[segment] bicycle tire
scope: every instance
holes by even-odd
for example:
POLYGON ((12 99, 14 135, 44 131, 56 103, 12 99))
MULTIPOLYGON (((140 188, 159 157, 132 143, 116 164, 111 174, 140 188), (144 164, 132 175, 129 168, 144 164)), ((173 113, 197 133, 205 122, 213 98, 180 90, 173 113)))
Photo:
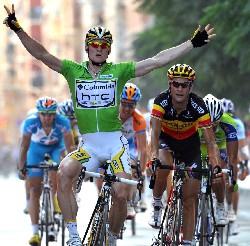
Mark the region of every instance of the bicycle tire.
POLYGON ((177 200, 176 212, 175 223, 175 241, 176 245, 180 245, 182 243, 183 239, 183 227, 182 229, 183 222, 183 210, 182 201, 179 197, 177 200))
POLYGON ((230 234, 230 230, 231 224, 233 222, 229 222, 225 227, 225 243, 228 244, 230 234))
POLYGON ((45 219, 44 223, 45 229, 45 245, 48 246, 49 244, 49 224, 50 226, 49 215, 50 199, 50 195, 48 190, 45 190, 44 193, 44 203, 45 219))
POLYGON ((42 241, 44 233, 45 223, 45 219, 44 215, 45 217, 44 204, 45 204, 44 199, 45 199, 44 192, 42 194, 42 198, 40 206, 39 219, 39 230, 41 241, 42 241))
POLYGON ((105 204, 102 212, 102 216, 100 228, 99 233, 98 242, 97 246, 106 246, 108 244, 107 239, 107 232, 108 218, 109 208, 108 204, 105 204))
POLYGON ((61 219, 61 240, 62 244, 60 245, 64 246, 65 244, 65 225, 63 217, 61 219))
POLYGON ((131 224, 132 236, 135 236, 136 234, 136 217, 134 217, 133 219, 132 217, 131 224))
POLYGON ((224 226, 218 226, 217 241, 217 246, 223 246, 224 236, 224 226))
POLYGON ((173 245, 174 242, 175 244, 175 231, 176 225, 175 227, 176 221, 176 217, 177 211, 176 206, 177 206, 176 202, 177 202, 176 200, 172 200, 168 205, 166 209, 168 209, 166 215, 166 228, 164 233, 163 231, 162 238, 162 245, 173 245))
POLYGON ((99 209, 98 207, 92 226, 87 246, 105 246, 106 244, 106 230, 107 226, 108 214, 109 207, 107 204, 101 205, 100 203, 99 209))
POLYGON ((200 201, 201 201, 200 221, 199 230, 199 246, 206 246, 207 244, 207 232, 208 226, 207 228, 208 218, 207 219, 208 211, 208 203, 206 194, 203 193, 200 201))

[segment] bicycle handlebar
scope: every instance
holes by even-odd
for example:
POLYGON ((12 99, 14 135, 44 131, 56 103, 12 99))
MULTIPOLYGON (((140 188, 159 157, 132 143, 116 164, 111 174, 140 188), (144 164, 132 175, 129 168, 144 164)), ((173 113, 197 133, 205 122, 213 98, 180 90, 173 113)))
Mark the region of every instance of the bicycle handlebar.
POLYGON ((131 185, 137 185, 137 188, 140 192, 142 190, 143 180, 141 178, 137 181, 124 178, 120 178, 115 175, 107 174, 103 174, 92 172, 86 171, 85 169, 87 168, 83 167, 79 176, 79 177, 76 188, 76 193, 78 193, 80 192, 82 183, 86 175, 90 177, 99 178, 100 178, 105 181, 113 183, 114 182, 119 182, 131 185))
POLYGON ((59 166, 58 164, 51 159, 50 155, 46 153, 44 159, 44 161, 39 163, 39 165, 27 165, 27 161, 24 165, 22 169, 19 170, 25 175, 27 171, 28 168, 35 168, 42 169, 57 170, 59 166))
MULTIPOLYGON (((162 169, 175 170, 179 171, 196 172, 204 174, 207 174, 212 170, 208 168, 203 168, 199 169, 191 167, 185 167, 184 163, 179 165, 162 165, 159 159, 154 158, 152 161, 152 168, 153 172, 150 178, 150 182, 149 187, 150 189, 154 189, 157 168, 162 169)), ((231 177, 232 181, 231 181, 233 184, 233 169, 231 165, 229 169, 221 169, 221 172, 227 174, 231 177)))

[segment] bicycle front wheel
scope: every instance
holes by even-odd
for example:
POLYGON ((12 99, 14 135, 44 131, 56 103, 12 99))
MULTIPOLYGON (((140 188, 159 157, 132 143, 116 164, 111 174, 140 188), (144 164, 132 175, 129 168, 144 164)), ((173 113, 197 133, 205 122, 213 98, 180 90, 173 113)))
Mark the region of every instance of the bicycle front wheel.
POLYGON ((102 205, 100 205, 99 209, 97 209, 90 234, 90 235, 87 246, 104 246, 108 245, 107 238, 106 233, 107 235, 107 226, 108 216, 109 206, 106 204, 102 205))
POLYGON ((52 219, 51 218, 51 214, 52 210, 51 205, 51 199, 50 192, 49 190, 45 190, 44 193, 44 205, 43 203, 44 208, 43 208, 45 213, 44 216, 44 227, 46 239, 46 246, 50 245, 49 244, 49 231, 52 219))
POLYGON ((108 245, 107 231, 108 219, 109 206, 106 204, 103 209, 101 222, 99 233, 98 242, 97 246, 104 246, 108 245))
POLYGON ((175 240, 176 244, 174 245, 180 245, 182 243, 183 239, 183 208, 182 201, 179 197, 179 199, 177 199, 176 214, 174 223, 175 233, 175 240))
POLYGON ((202 197, 200 201, 201 203, 200 220, 200 222, 199 227, 200 225, 199 232, 199 236, 200 240, 199 242, 199 246, 206 246, 207 244, 207 227, 208 219, 207 221, 208 210, 208 206, 207 198, 206 194, 202 194, 202 197))

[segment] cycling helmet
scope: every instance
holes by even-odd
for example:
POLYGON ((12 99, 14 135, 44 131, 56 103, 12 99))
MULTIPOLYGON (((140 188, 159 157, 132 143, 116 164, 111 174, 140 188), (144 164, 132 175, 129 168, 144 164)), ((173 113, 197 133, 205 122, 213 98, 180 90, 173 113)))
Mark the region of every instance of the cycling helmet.
POLYGON ((57 103, 56 99, 51 97, 45 96, 46 97, 42 97, 38 99, 36 103, 36 107, 38 111, 51 111, 56 112, 57 107, 57 103))
POLYGON ((68 99, 64 100, 59 104, 58 108, 59 114, 60 114, 68 118, 75 118, 74 110, 73 105, 73 103, 71 99, 68 99))
POLYGON ((225 113, 234 113, 234 104, 230 99, 222 98, 221 100, 223 107, 225 113))
POLYGON ((88 44, 92 41, 96 39, 103 39, 108 43, 111 45, 113 41, 112 39, 112 35, 109 30, 103 27, 99 26, 91 28, 86 34, 86 36, 85 43, 88 44))
POLYGON ((195 79, 195 71, 189 65, 185 64, 177 64, 169 68, 169 69, 167 73, 169 79, 178 78, 186 78, 191 81, 194 81, 195 79))
POLYGON ((210 116, 211 120, 212 123, 219 120, 221 117, 223 113, 223 108, 221 100, 218 99, 211 94, 207 94, 203 99, 209 111, 210 116))
POLYGON ((142 96, 140 90, 135 84, 131 83, 126 83, 122 91, 121 95, 121 99, 133 100, 136 101, 140 100, 141 96, 142 96))

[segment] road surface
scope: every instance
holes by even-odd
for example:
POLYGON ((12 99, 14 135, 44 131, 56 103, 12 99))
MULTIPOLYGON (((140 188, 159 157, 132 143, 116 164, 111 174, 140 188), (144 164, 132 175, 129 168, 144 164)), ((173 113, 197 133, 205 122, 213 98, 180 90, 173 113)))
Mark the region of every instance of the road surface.
MULTIPOLYGON (((13 176, 7 179, 0 177, 1 192, 0 190, 1 197, 0 218, 1 218, 0 229, 0 245, 12 246, 27 246, 29 239, 32 235, 29 216, 24 214, 23 211, 25 204, 25 197, 24 182, 13 176)), ((240 226, 240 233, 236 236, 231 236, 229 239, 229 246, 250 246, 250 177, 248 176, 246 181, 240 184, 240 196, 238 218, 238 222, 240 226)), ((157 235, 158 231, 150 227, 147 222, 150 214, 150 209, 149 209, 144 213, 139 213, 136 217, 136 235, 132 237, 131 226, 131 222, 127 221, 125 224, 126 228, 123 240, 118 240, 117 246, 150 246, 152 242, 152 238, 157 235)), ((85 183, 80 194, 81 201, 78 216, 78 230, 82 238, 85 231, 92 211, 96 202, 97 194, 96 188, 94 184, 89 182, 85 183), (83 194, 85 190, 87 194, 83 194)), ((149 208, 150 208, 150 193, 148 191, 147 199, 149 208)), ((61 245, 60 241, 51 243, 51 246, 56 245, 61 245)))

